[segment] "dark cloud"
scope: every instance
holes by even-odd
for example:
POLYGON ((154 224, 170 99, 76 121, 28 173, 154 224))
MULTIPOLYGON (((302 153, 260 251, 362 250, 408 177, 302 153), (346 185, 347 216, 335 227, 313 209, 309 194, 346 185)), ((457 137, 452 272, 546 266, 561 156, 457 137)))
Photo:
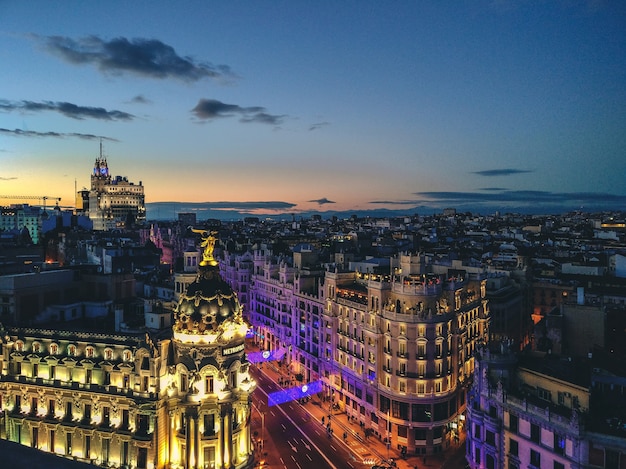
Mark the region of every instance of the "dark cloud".
POLYGON ((49 131, 47 132, 42 132, 18 129, 9 130, 11 129, 0 128, 0 134, 4 134, 23 137, 42 137, 71 138, 77 138, 89 140, 100 140, 98 139, 117 142, 118 140, 112 138, 90 134, 74 133, 62 133, 49 131))
POLYGON ((15 177, 4 177, 0 176, 0 180, 7 181, 12 180, 16 180, 19 178, 15 177))
POLYGON ((130 100, 131 103, 142 104, 150 104, 153 102, 142 95, 137 95, 130 100))
POLYGON ((433 201, 439 201, 448 203, 452 202, 507 203, 538 204, 548 203, 552 204, 573 203, 584 205, 588 203, 595 204, 599 202, 616 203, 614 202, 626 203, 626 196, 606 193, 586 192, 569 192, 565 193, 559 192, 522 190, 518 191, 507 190, 497 191, 495 190, 489 193, 467 192, 419 192, 413 193, 421 198, 420 202, 424 202, 423 198, 433 201))
POLYGON ((387 205, 414 205, 418 203, 418 201, 412 200, 399 200, 395 201, 385 200, 376 200, 368 202, 372 204, 387 205))
POLYGON ((126 112, 115 110, 108 110, 98 107, 79 106, 75 104, 66 102, 54 102, 50 101, 36 102, 23 100, 14 102, 3 100, 0 103, 0 110, 9 111, 25 111, 30 112, 53 111, 58 112, 68 117, 80 120, 87 118, 112 121, 115 120, 122 120, 126 121, 133 120, 135 116, 126 112))
POLYGON ((206 120, 211 120, 219 118, 226 118, 236 116, 240 116, 240 122, 245 123, 261 123, 275 125, 280 125, 285 117, 284 115, 272 115, 267 113, 265 108, 259 106, 243 107, 233 104, 229 104, 213 99, 200 99, 197 105, 190 111, 199 119, 206 120))
POLYGON ((152 206, 177 204, 181 206, 180 211, 189 210, 189 211, 208 210, 257 210, 261 209, 278 210, 283 210, 290 209, 296 206, 297 204, 281 201, 255 201, 233 202, 226 201, 210 202, 200 202, 196 203, 192 202, 175 202, 155 202, 151 204, 152 206))
POLYGON ((320 123, 315 123, 310 126, 308 130, 311 131, 316 130, 323 127, 330 125, 330 123, 328 122, 318 122, 320 123))
POLYGON ((620 195, 596 192, 559 192, 523 190, 519 191, 492 188, 485 192, 415 192, 416 199, 410 200, 378 200, 369 202, 375 204, 421 207, 428 207, 432 209, 453 206, 461 210, 482 211, 508 210, 521 211, 528 213, 554 213, 585 208, 591 208, 600 210, 621 209, 626 203, 626 195, 620 195))
POLYGON ((107 41, 97 36, 91 36, 75 40, 69 37, 57 36, 40 37, 36 35, 37 40, 45 45, 46 49, 73 64, 81 65, 86 64, 93 64, 101 71, 105 73, 121 74, 128 73, 160 79, 173 78, 191 82, 206 78, 222 80, 230 80, 235 77, 227 65, 213 65, 209 63, 199 62, 188 56, 179 56, 174 48, 156 39, 134 38, 130 40, 124 37, 119 37, 107 41))
POLYGON ((529 170, 523 170, 511 168, 507 168, 503 169, 498 169, 478 171, 473 172, 473 174, 490 177, 495 176, 507 176, 516 174, 529 173, 534 172, 529 170))
POLYGON ((333 204, 337 202, 328 199, 324 197, 324 198, 312 200, 307 201, 310 202, 314 202, 319 204, 320 205, 329 204, 333 204))

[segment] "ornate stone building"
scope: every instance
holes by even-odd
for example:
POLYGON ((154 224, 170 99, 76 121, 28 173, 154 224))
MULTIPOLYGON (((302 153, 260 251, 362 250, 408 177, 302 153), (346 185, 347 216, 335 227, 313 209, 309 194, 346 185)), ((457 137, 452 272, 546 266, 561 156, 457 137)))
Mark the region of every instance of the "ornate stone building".
POLYGON ((112 177, 109 171, 107 159, 102 155, 102 144, 100 150, 100 156, 96 158, 91 178, 91 187, 89 191, 81 191, 77 196, 77 207, 86 212, 93 223, 93 230, 107 230, 124 227, 130 218, 136 222, 141 223, 146 221, 146 214, 144 188, 141 181, 136 185, 125 177, 119 176, 112 177))
POLYGON ((393 259, 388 273, 361 273, 338 264, 321 266, 312 260, 305 265, 295 260, 292 265, 283 258, 275 259, 267 249, 260 247, 252 253, 249 318, 254 329, 254 340, 265 350, 284 351, 284 359, 289 369, 307 381, 321 379, 324 383, 324 391, 333 407, 345 412, 361 424, 364 431, 389 441, 391 446, 411 454, 432 454, 442 452, 455 440, 463 421, 467 394, 474 369, 474 352, 477 346, 488 340, 490 319, 484 274, 465 266, 440 265, 422 255, 403 254, 393 259))
POLYGON ((168 468, 205 468, 226 469, 251 467, 253 460, 250 425, 251 393, 256 385, 249 375, 244 343, 247 327, 243 320, 237 295, 220 276, 218 264, 213 257, 214 237, 204 236, 204 251, 195 280, 180 297, 175 309, 173 329, 151 334, 110 334, 16 327, 3 330, 1 334, 0 375, 0 437, 61 456, 105 466, 153 469, 168 468))

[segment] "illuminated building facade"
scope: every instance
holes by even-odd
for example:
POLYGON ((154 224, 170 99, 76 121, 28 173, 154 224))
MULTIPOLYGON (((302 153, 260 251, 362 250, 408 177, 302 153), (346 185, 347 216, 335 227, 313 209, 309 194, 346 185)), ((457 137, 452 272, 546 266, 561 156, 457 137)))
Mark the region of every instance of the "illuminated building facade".
POLYGON ((61 456, 104 466, 146 469, 176 468, 228 469, 252 467, 253 459, 250 425, 250 394, 256 385, 249 375, 244 343, 247 327, 243 320, 237 295, 219 275, 219 268, 212 255, 215 238, 210 235, 204 237, 204 249, 195 280, 179 298, 172 328, 152 334, 110 334, 16 327, 3 330, 1 335, 0 376, 0 436, 5 439, 61 456))
POLYGON ((93 223, 93 229, 101 231, 124 227, 130 218, 137 223, 145 222, 146 218, 144 187, 140 181, 138 185, 128 181, 126 177, 118 176, 114 177, 110 176, 107 160, 102 154, 102 146, 100 156, 96 158, 91 178, 91 190, 81 196, 88 200, 83 200, 81 205, 87 212, 93 223))
POLYGON ((267 249, 260 247, 253 251, 249 314, 257 343, 266 350, 285 350, 285 360, 291 371, 306 381, 322 378, 329 402, 359 421, 365 430, 390 441, 390 445, 411 454, 433 454, 444 450, 453 441, 462 425, 467 393, 474 369, 474 352, 477 346, 488 339, 490 318, 486 295, 486 279, 481 273, 439 265, 422 256, 406 254, 393 259, 389 274, 365 274, 334 264, 323 267, 294 260, 293 266, 281 259, 274 260, 267 249))

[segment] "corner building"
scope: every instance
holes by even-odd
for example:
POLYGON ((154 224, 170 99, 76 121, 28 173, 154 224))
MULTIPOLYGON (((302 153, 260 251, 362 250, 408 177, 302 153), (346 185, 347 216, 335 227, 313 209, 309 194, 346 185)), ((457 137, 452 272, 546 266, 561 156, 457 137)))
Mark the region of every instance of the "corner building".
POLYGON ((244 344, 247 327, 243 320, 237 295, 219 275, 219 268, 211 253, 215 239, 209 235, 204 238, 204 250, 196 278, 181 295, 175 309, 173 329, 156 334, 128 335, 14 327, 2 331, 0 363, 0 436, 5 439, 61 456, 108 467, 211 469, 251 468, 253 461, 250 426, 250 395, 256 384, 249 376, 244 344))
POLYGON ((486 280, 483 274, 437 264, 424 255, 405 254, 393 259, 389 274, 360 273, 334 264, 319 271, 313 266, 304 268, 294 260, 294 267, 288 267, 284 260, 274 263, 266 251, 259 249, 254 252, 254 268, 250 290, 250 317, 257 341, 264 350, 285 350, 285 360, 290 370, 308 380, 323 379, 328 406, 343 411, 360 423, 364 433, 390 443, 390 447, 412 454, 434 454, 445 450, 456 438, 463 426, 466 398, 474 368, 474 351, 479 344, 487 340, 489 332, 489 313, 486 295, 486 280))

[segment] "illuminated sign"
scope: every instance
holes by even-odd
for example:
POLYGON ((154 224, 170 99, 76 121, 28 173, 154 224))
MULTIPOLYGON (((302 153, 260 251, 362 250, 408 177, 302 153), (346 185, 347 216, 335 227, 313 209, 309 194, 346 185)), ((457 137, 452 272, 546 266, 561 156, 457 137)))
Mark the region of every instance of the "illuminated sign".
POLYGON ((244 350, 244 344, 239 344, 239 345, 227 348, 222 349, 222 355, 225 355, 223 356, 234 354, 240 352, 244 350))

